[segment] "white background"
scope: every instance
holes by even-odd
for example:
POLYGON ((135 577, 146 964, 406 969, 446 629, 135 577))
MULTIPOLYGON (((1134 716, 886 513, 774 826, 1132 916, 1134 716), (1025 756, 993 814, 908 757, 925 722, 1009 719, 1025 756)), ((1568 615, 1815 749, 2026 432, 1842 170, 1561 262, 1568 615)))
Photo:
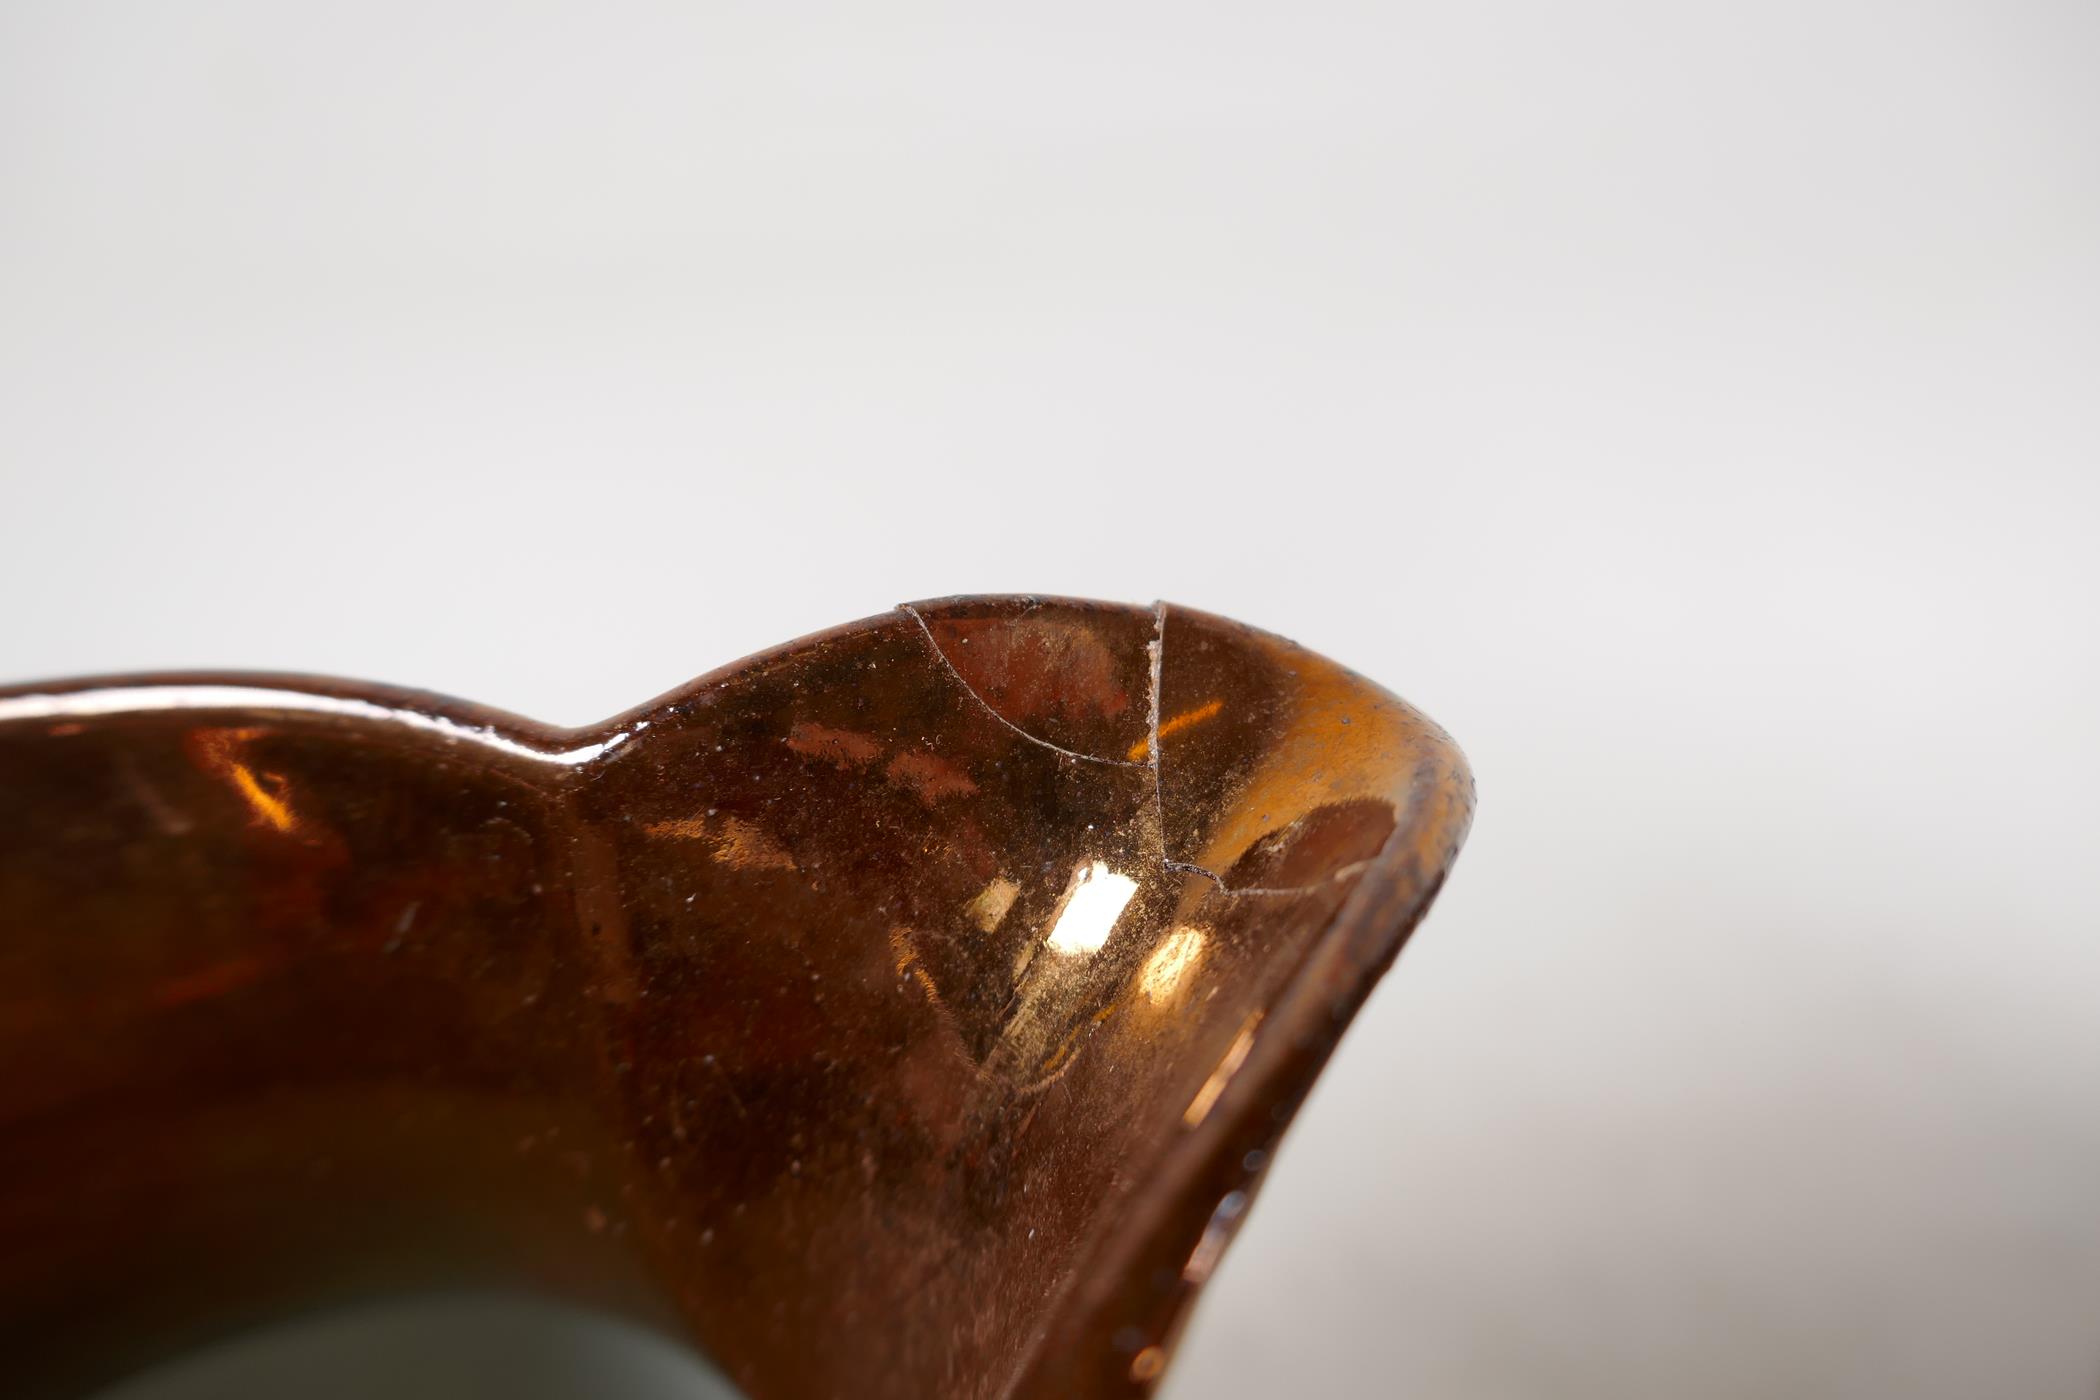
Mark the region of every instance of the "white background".
MULTIPOLYGON (((1400 690, 1455 732, 1478 770, 1480 819, 1448 892, 1332 1065, 1192 1330, 1168 1397, 2091 1399, 2100 1387, 2100 567, 2100 9, 2068 0, 1230 5, 13 3, 0 19, 0 679, 177 666, 289 668, 424 685, 566 723, 599 718, 758 647, 927 594, 1028 590, 1191 603, 1284 632, 1400 690)), ((617 1335, 483 1310, 436 1373, 400 1360, 454 1333, 396 1322, 319 1367, 342 1394, 683 1395, 675 1365, 609 1384, 617 1335)))

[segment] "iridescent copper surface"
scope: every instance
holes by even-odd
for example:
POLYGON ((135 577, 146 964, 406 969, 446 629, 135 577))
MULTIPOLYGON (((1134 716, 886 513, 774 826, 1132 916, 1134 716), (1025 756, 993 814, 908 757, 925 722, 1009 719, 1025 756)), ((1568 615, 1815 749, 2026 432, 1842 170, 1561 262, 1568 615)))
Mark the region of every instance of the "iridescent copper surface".
POLYGON ((183 675, 94 680, 0 692, 0 1369, 10 1394, 70 1394, 195 1340, 291 1307, 383 1289, 503 1278, 627 1310, 689 1334, 752 1396, 1066 1400, 1148 1393, 1284 1127, 1347 1021, 1433 897, 1469 822, 1472 787, 1457 748, 1431 723, 1377 686, 1274 637, 1185 609, 991 597, 908 606, 753 658, 589 730, 563 731, 430 695, 300 677, 183 675))

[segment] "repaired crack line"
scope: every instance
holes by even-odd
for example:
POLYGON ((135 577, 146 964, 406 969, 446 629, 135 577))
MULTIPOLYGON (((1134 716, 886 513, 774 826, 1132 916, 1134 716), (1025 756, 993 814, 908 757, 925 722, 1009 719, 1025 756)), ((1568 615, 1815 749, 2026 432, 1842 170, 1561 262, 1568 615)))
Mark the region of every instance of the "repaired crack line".
POLYGON ((1277 887, 1255 886, 1231 887, 1216 873, 1198 864, 1166 858, 1163 863, 1168 870, 1201 876, 1213 882, 1221 895, 1228 897, 1251 896, 1283 896, 1304 894, 1358 873, 1374 864, 1376 857, 1350 862, 1306 884, 1277 887))
POLYGON ((1351 862, 1305 884, 1281 887, 1231 887, 1222 875, 1201 864, 1172 857, 1168 854, 1163 785, 1164 754, 1161 739, 1161 714, 1167 605, 1163 599, 1154 603, 1155 635, 1149 648, 1151 665, 1148 758, 1153 771, 1154 810, 1159 833, 1161 866, 1169 872, 1200 876, 1213 884, 1218 894, 1225 897, 1297 895, 1356 874, 1373 863, 1375 858, 1351 862))
POLYGON ((969 684, 934 636, 928 623, 915 607, 909 604, 901 604, 896 607, 915 621, 933 652, 958 685, 993 719, 1022 738, 1069 758, 1081 761, 1122 768, 1143 768, 1146 764, 1088 754, 1068 749, 1044 739, 1018 726, 1001 714, 969 684))
POLYGON ((909 616, 917 625, 930 650, 958 686, 991 718, 1024 740, 1071 759, 1116 768, 1149 768, 1153 774, 1152 795, 1161 869, 1169 873, 1199 876, 1209 881, 1222 897, 1298 895, 1347 877, 1374 863, 1373 859, 1352 862, 1304 885, 1281 887, 1231 887, 1220 874, 1198 863, 1177 859, 1168 854, 1160 725, 1167 605, 1163 600, 1154 602, 1154 636, 1147 648, 1149 655, 1148 752, 1143 762, 1115 759, 1068 749, 1027 731, 1000 714, 963 676, 934 635, 924 616, 911 604, 898 604, 896 610, 909 616))
POLYGON ((1175 859, 1168 854, 1163 785, 1163 755, 1160 726, 1167 604, 1162 599, 1154 602, 1155 636, 1148 648, 1150 655, 1150 685, 1148 761, 1153 773, 1153 799, 1162 868, 1167 872, 1198 875, 1211 881, 1221 895, 1231 896, 1241 893, 1230 888, 1219 874, 1197 864, 1175 859))

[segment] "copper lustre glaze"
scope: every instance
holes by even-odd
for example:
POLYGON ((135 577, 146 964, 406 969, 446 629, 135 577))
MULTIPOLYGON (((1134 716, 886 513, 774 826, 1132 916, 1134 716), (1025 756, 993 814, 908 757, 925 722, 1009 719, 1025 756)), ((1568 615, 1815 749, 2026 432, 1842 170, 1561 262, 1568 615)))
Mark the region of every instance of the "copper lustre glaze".
POLYGON ((161 1354, 282 1309, 384 1289, 501 1279, 599 1302, 685 1331, 753 1398, 1064 1400, 1149 1393, 1288 1120, 1350 1017, 1432 898, 1468 825, 1472 787, 1457 748, 1428 720, 1370 682, 1276 638, 1196 611, 1029 598, 958 598, 910 606, 757 656, 589 730, 563 731, 432 695, 301 677, 168 674, 0 691, 0 1363, 11 1393, 72 1394, 161 1354))

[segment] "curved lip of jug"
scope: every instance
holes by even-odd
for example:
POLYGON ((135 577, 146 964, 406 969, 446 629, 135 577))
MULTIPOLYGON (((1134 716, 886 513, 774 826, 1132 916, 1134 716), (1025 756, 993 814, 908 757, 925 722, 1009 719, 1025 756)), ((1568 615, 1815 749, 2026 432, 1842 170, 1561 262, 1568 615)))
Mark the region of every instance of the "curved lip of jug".
MULTIPOLYGON (((1267 1172, 1278 1142, 1349 1022, 1432 902, 1467 832, 1473 808, 1472 781, 1462 753, 1441 730, 1408 709, 1420 723, 1414 776, 1393 828, 1375 853, 1347 868, 1357 882, 1271 1000, 1246 1027, 1203 1093, 1207 1100, 1121 1202, 1112 1226, 1084 1241, 1003 1393, 1009 1400, 1148 1393, 1162 1376, 1195 1297, 1211 1275, 1267 1172)), ((1142 765, 1160 772, 1159 659, 1169 610, 1031 595, 933 599, 820 631, 718 668, 641 705, 589 726, 561 727, 428 691, 303 674, 227 671, 179 671, 109 675, 0 687, 0 725, 40 723, 53 728, 119 714, 293 713, 352 726, 373 726, 467 749, 560 798, 606 759, 643 736, 657 716, 708 687, 867 629, 909 623, 941 654, 926 617, 943 609, 1044 605, 1101 610, 1130 621, 1143 611, 1157 621, 1148 746, 1142 765)), ((1243 625, 1178 607, 1171 611, 1203 625, 1276 641, 1243 625)), ((1170 860, 1170 866, 1211 878, 1225 894, 1254 898, 1287 891, 1235 890, 1203 866, 1170 860)), ((1405 706, 1370 682, 1350 676, 1365 692, 1405 706)))

